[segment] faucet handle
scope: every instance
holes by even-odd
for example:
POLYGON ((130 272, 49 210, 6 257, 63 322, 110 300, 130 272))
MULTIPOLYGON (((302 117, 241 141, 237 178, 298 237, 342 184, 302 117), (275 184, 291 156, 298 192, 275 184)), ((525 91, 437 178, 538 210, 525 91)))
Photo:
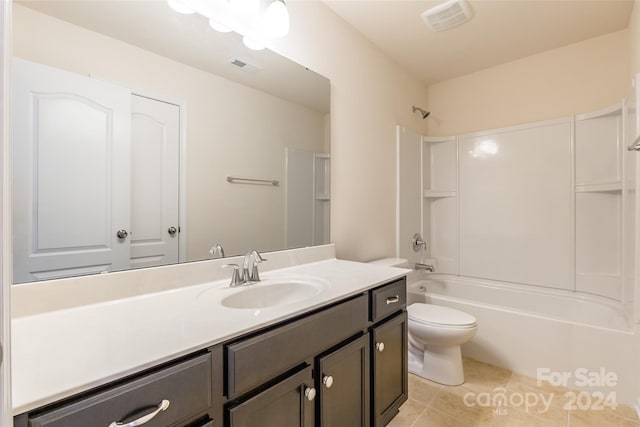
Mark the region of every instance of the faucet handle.
POLYGON ((219 255, 220 258, 225 258, 225 253, 223 248, 220 244, 216 243, 211 247, 209 251, 210 255, 219 255))
POLYGON ((415 233, 411 241, 413 249, 415 252, 419 252, 422 247, 426 250, 427 246, 426 247, 426 242, 424 241, 419 233, 415 233))
POLYGON ((241 280, 239 272, 239 268, 238 264, 231 263, 229 264, 225 264, 221 266, 225 268, 232 267, 233 269, 231 280, 229 286, 232 287, 238 286, 244 284, 243 280, 241 280))
MULTIPOLYGON (((253 264, 252 272, 251 272, 249 280, 253 282, 258 282, 261 280, 259 276, 258 265, 261 261, 255 260, 253 264)), ((263 259, 263 261, 267 261, 265 260, 263 259)))

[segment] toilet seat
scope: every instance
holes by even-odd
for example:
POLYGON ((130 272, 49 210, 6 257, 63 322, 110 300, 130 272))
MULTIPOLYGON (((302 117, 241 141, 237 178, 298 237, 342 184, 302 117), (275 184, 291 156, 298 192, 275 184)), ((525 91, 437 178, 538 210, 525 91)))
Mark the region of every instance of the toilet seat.
POLYGON ((419 303, 414 303, 409 306, 407 310, 409 319, 413 321, 421 324, 447 328, 472 328, 477 326, 475 317, 464 312, 450 308, 431 304, 419 303))

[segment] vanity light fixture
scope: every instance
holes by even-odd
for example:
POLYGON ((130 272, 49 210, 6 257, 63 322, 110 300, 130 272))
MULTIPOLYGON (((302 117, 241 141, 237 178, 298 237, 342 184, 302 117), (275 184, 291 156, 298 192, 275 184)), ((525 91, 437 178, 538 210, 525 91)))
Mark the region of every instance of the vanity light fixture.
POLYGON ((261 50, 265 48, 270 38, 286 36, 289 32, 290 26, 290 19, 288 10, 284 0, 205 0, 166 0, 171 8, 180 13, 186 14, 195 12, 206 17, 211 28, 219 32, 235 32, 243 36, 243 42, 250 50, 261 50))
POLYGON ((289 13, 284 0, 274 0, 267 8, 263 21, 264 30, 269 36, 276 37, 284 37, 289 33, 290 25, 290 20, 289 13))

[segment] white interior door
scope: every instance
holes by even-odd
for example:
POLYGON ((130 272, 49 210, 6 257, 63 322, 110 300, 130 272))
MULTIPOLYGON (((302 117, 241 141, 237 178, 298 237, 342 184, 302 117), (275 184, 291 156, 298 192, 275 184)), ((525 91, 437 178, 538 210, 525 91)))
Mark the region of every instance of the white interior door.
POLYGON ((131 209, 132 228, 131 239, 131 268, 177 263, 179 259, 179 138, 180 108, 176 105, 140 96, 133 95, 132 102, 131 186, 132 190, 131 209))
POLYGON ((13 84, 13 178, 14 282, 57 278, 127 268, 129 263, 129 243, 127 238, 117 238, 117 231, 129 229, 130 195, 129 185, 131 104, 129 91, 118 86, 46 66, 16 59, 14 63, 13 84))

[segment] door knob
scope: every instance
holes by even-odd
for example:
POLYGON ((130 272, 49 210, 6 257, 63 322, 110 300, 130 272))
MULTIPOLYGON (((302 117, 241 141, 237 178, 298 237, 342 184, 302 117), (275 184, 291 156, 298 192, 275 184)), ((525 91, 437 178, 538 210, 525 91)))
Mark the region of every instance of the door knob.
POLYGON ((376 343, 375 347, 378 352, 383 352, 385 347, 384 343, 383 342, 380 342, 376 343))
POLYGON ((327 389, 332 387, 333 383, 333 377, 329 375, 330 376, 324 376, 322 380, 323 383, 327 389))
POLYGON ((167 230, 170 235, 174 235, 177 231, 177 228, 173 226, 172 226, 167 229, 169 230, 167 230))
POLYGON ((307 387, 306 389, 305 387, 304 393, 305 397, 310 401, 312 401, 314 400, 316 395, 316 391, 315 388, 311 387, 312 388, 307 387))
POLYGON ((119 239, 126 239, 128 236, 128 232, 125 230, 124 229, 117 231, 117 233, 116 234, 119 239))

